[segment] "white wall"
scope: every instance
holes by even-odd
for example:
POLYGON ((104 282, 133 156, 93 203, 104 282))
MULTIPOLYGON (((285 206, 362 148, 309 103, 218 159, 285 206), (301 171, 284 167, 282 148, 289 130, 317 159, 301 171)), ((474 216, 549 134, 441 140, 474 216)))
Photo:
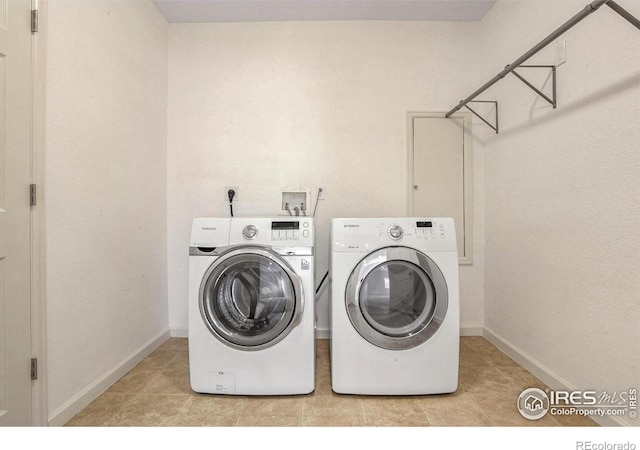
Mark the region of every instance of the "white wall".
MULTIPOLYGON (((486 252, 485 327, 570 388, 621 391, 640 386, 639 332, 640 254, 640 114, 640 43, 638 30, 605 6, 575 26, 560 40, 566 40, 567 62, 558 68, 558 107, 555 111, 513 76, 507 77, 484 95, 500 101, 500 135, 485 139, 486 252)), ((584 7, 584 2, 499 1, 483 21, 485 58, 494 70, 476 79, 479 86, 584 7)), ((552 64, 553 51, 551 47, 529 62, 552 64)), ((640 18, 640 1, 623 1, 619 3, 640 18)), ((623 422, 637 424, 626 416, 623 422)))
POLYGON ((168 329, 166 282, 166 131, 167 53, 167 23, 150 2, 65 1, 48 3, 48 49, 46 149, 46 275, 48 346, 48 403, 50 418, 58 414, 102 378, 168 329))
MULTIPOLYGON (((252 216, 277 214, 281 187, 325 187, 326 199, 319 204, 317 217, 317 256, 316 285, 328 268, 330 220, 335 217, 406 216, 406 112, 411 111, 446 111, 475 83, 474 68, 479 64, 480 34, 479 23, 375 22, 305 22, 299 23, 171 24, 169 42, 168 213, 169 319, 173 334, 187 335, 188 250, 191 222, 197 216, 229 216, 224 186, 239 186, 239 200, 234 209, 235 215, 252 216)), ((461 266, 462 327, 481 327, 483 310, 482 220, 478 220, 474 266, 461 266)), ((328 327, 327 295, 325 290, 318 303, 319 329, 326 331, 328 327)), ((475 215, 482 217, 482 194, 476 196, 475 215)))
MULTIPOLYGON (((406 214, 406 111, 446 111, 584 6, 583 2, 500 1, 482 23, 358 22, 168 25, 149 2, 50 2, 49 6, 46 187, 49 410, 53 415, 95 382, 170 326, 175 333, 186 335, 188 246, 191 221, 196 216, 228 216, 223 186, 240 185, 236 215, 274 215, 282 186, 325 187, 327 199, 320 203, 317 218, 317 283, 327 269, 330 219, 347 216, 399 216, 406 214)), ((574 388, 616 391, 639 386, 638 335, 640 272, 638 113, 640 75, 637 30, 605 7, 566 34, 568 61, 558 71, 559 107, 554 111, 511 75, 483 96, 500 101, 500 136, 474 124, 474 265, 461 267, 462 327, 483 327, 574 388)), ((326 290, 319 303, 320 329, 327 328, 326 290)), ((640 17, 638 1, 625 1, 623 6, 640 17)), ((550 48, 531 62, 549 63, 550 48)))

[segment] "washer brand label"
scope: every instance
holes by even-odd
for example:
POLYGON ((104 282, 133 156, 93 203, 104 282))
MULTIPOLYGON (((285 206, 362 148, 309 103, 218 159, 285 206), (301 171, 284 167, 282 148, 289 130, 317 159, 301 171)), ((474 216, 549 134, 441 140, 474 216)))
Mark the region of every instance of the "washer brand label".
POLYGON ((358 228, 361 227, 357 224, 346 224, 345 223, 344 228, 358 228))
POLYGON ((218 229, 215 227, 203 227, 200 229, 205 230, 215 231, 218 229))
POLYGON ((215 392, 229 394, 234 394, 236 391, 235 382, 235 378, 234 373, 221 371, 215 372, 208 372, 207 375, 208 380, 209 388, 213 388, 215 392))
POLYGON ((310 270, 310 261, 304 258, 302 259, 301 260, 301 270, 310 270))

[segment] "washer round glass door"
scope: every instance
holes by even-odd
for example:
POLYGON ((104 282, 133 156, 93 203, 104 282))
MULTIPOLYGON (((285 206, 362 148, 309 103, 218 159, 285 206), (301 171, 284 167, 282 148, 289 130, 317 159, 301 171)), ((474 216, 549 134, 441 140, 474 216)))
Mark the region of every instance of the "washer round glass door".
POLYGON ((200 309, 204 322, 212 333, 224 343, 233 347, 248 350, 254 350, 269 347, 284 338, 300 321, 302 306, 302 282, 285 261, 272 251, 261 248, 245 248, 225 252, 213 263, 204 276, 200 291, 200 309))
POLYGON ((386 247, 373 252, 364 258, 354 269, 348 281, 346 289, 346 309, 351 323, 362 337, 371 343, 382 348, 396 350, 413 348, 425 342, 433 336, 444 320, 448 306, 448 293, 445 278, 436 264, 426 255, 414 249, 403 247, 386 247))

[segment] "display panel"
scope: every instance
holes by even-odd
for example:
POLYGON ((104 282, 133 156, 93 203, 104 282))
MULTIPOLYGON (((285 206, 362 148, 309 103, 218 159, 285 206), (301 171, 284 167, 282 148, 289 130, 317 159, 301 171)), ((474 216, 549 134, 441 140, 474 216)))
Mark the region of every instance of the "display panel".
POLYGON ((272 230, 299 230, 300 226, 299 221, 274 221, 271 226, 272 230))

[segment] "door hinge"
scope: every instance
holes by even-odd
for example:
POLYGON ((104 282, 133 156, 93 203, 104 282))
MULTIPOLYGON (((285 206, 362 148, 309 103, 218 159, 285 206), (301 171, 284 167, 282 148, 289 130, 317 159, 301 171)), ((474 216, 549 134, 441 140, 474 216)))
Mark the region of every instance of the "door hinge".
POLYGON ((38 376, 38 369, 37 358, 32 358, 31 361, 31 380, 33 381, 37 380, 38 376))
POLYGON ((31 11, 31 32, 33 33, 37 33, 38 31, 38 11, 39 10, 35 9, 31 11))
POLYGON ((36 184, 30 184, 30 206, 35 206, 37 202, 37 193, 36 184))

